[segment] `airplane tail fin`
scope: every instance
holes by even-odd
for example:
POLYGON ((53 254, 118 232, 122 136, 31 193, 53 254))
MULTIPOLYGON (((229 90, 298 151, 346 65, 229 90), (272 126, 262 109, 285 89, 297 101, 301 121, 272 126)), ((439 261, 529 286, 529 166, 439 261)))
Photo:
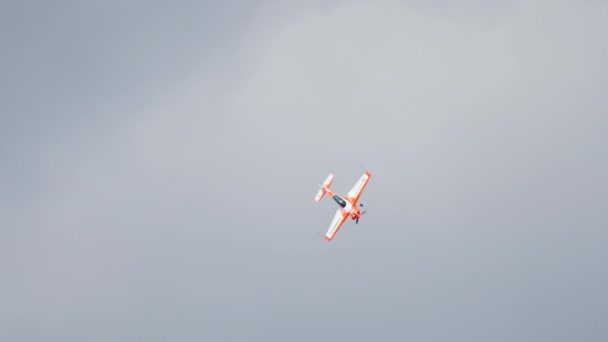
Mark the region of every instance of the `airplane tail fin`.
POLYGON ((317 193, 315 197, 315 202, 319 202, 329 190, 334 178, 334 174, 330 173, 329 175, 323 183, 323 185, 319 184, 320 188, 317 193))

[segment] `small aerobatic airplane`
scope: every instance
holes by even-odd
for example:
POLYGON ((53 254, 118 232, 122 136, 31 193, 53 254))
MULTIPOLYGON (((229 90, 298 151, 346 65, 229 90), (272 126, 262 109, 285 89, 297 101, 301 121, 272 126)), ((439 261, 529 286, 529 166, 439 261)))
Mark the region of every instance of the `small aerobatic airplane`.
POLYGON ((343 197, 329 190, 334 178, 334 174, 331 172, 322 185, 318 184, 320 187, 315 197, 315 201, 319 202, 327 192, 339 206, 325 235, 326 240, 331 241, 342 225, 349 216, 358 223, 358 220, 365 211, 361 212, 357 207, 357 203, 363 190, 367 184, 371 176, 370 172, 366 171, 365 172, 351 189, 346 196, 343 197))

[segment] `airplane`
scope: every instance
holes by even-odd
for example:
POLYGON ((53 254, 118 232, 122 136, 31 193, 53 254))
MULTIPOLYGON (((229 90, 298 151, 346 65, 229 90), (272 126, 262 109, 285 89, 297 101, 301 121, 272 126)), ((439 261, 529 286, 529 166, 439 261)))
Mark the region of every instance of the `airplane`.
MULTIPOLYGON (((358 224, 359 219, 366 211, 361 212, 357 207, 357 203, 361 195, 371 176, 371 172, 365 171, 365 172, 345 196, 341 196, 333 192, 330 188, 334 178, 334 174, 330 173, 323 184, 317 184, 320 188, 314 198, 317 203, 328 193, 339 206, 324 237, 330 243, 336 234, 345 221, 350 216, 358 224)), ((362 207, 364 205, 358 204, 362 207)))

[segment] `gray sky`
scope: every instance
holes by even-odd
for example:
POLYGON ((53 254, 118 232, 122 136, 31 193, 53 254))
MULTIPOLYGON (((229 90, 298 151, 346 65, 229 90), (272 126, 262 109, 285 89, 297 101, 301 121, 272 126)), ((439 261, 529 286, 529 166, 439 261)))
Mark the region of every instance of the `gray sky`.
POLYGON ((0 339, 10 341, 333 341, 406 340, 424 341, 605 341, 608 337, 608 271, 606 267, 608 235, 608 137, 607 3, 598 1, 474 1, 451 3, 441 1, 221 2, 27 2, 9 1, 0 7, 1 74, 0 83, 0 220, 0 339), (316 233, 325 231, 337 206, 331 201, 313 202, 317 183, 334 171, 334 190, 345 194, 361 174, 363 164, 373 175, 361 199, 368 211, 356 227, 349 219, 330 244, 316 233))

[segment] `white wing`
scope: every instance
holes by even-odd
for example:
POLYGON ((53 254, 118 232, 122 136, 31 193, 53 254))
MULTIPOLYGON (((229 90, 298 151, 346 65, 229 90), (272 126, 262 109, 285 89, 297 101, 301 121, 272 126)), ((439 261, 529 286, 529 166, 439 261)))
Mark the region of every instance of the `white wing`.
POLYGON ((331 241, 342 225, 345 221, 348 216, 348 214, 339 210, 337 210, 327 231, 325 237, 328 241, 331 241))
POLYGON ((347 196, 351 201, 355 206, 362 192, 369 180, 372 174, 367 171, 366 171, 355 184, 352 188, 348 193, 347 196))

